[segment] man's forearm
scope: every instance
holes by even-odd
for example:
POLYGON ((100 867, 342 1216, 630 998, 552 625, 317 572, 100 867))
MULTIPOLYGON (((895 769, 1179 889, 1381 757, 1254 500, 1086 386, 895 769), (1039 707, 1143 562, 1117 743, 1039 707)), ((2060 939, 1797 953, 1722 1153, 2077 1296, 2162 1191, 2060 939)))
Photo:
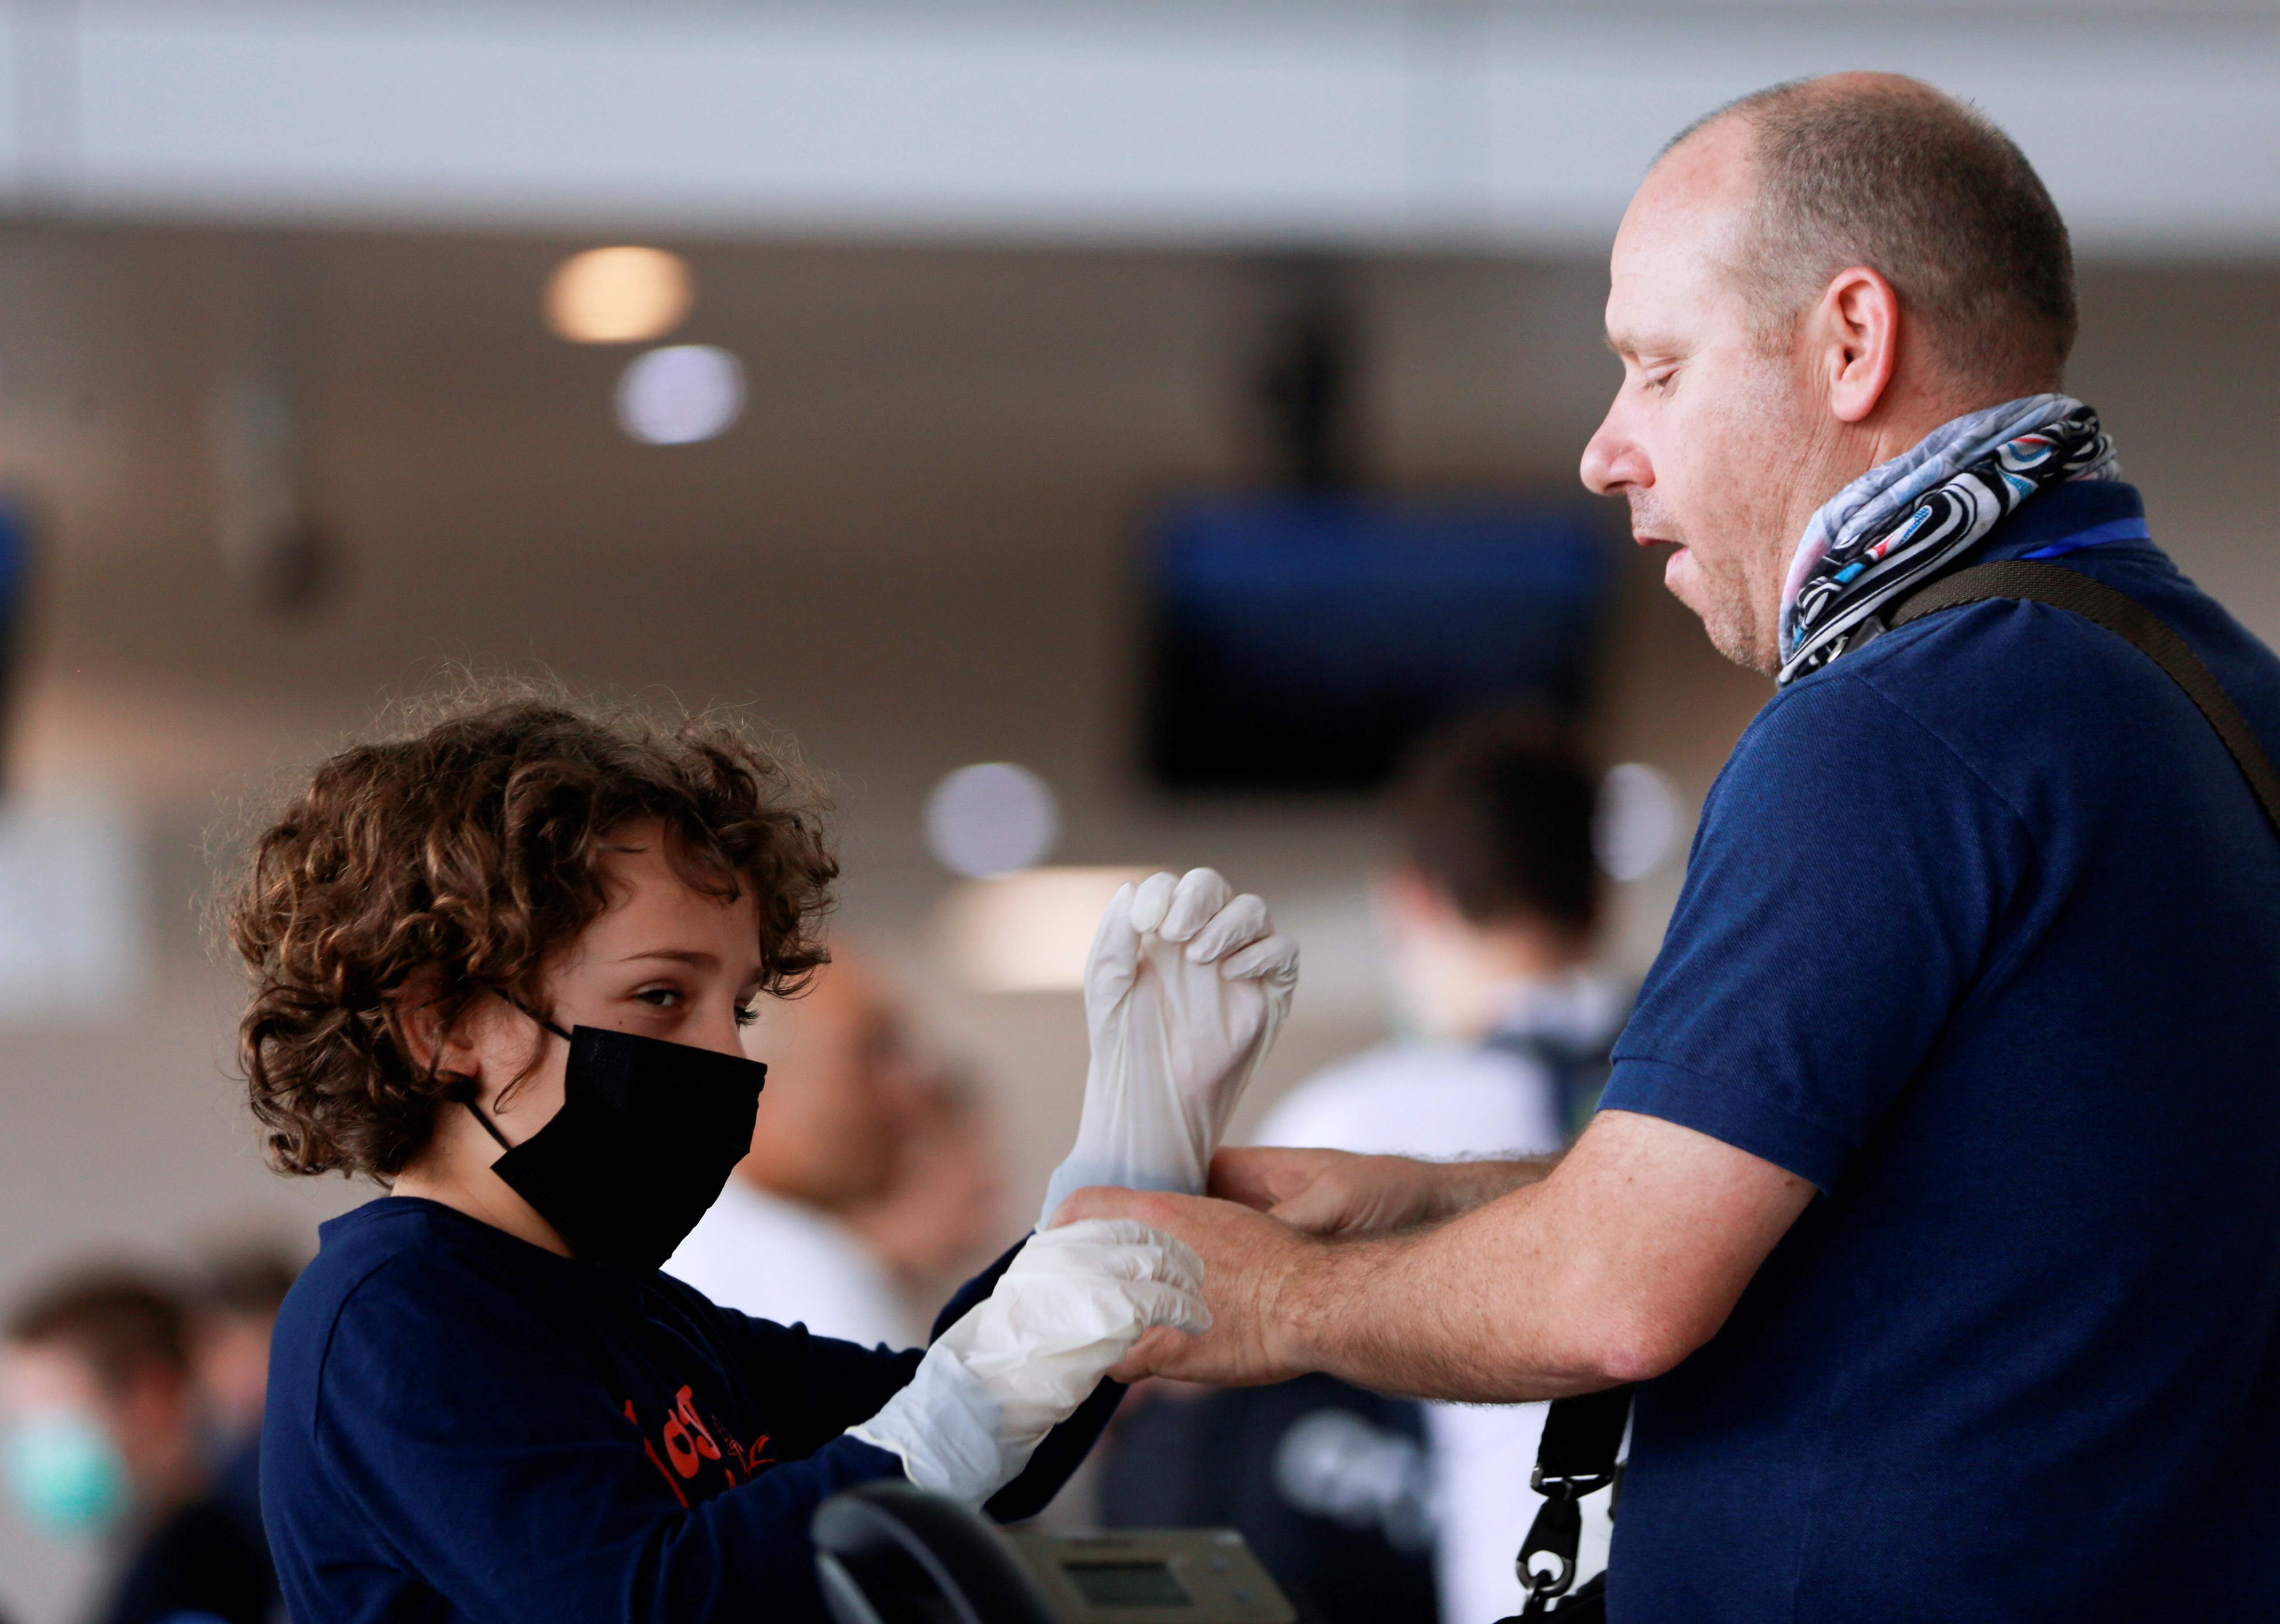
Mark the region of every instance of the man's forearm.
MULTIPOLYGON (((1708 1136, 1651 1117, 1605 1111, 1557 1170, 1439 1224, 1402 1234, 1312 1243, 1287 1259, 1271 1305, 1283 1341, 1271 1359, 1284 1367, 1324 1370, 1373 1389, 1467 1402, 1511 1402, 1565 1396, 1653 1376, 1670 1368, 1715 1333, 1763 1258, 1813 1197, 1813 1187, 1801 1178, 1708 1136)), ((1532 1165, 1506 1162, 1476 1169, 1475 1189, 1532 1165)))
POLYGON ((1662 1374, 1715 1334, 1764 1258, 1814 1197, 1814 1186, 1783 1168, 1688 1128, 1621 1110, 1603 1110, 1570 1153, 1557 1163, 1435 1164, 1321 1151, 1224 1151, 1214 1173, 1223 1200, 1104 1189, 1077 1192, 1062 1218, 1132 1217, 1182 1238, 1203 1258, 1213 1326, 1202 1335, 1152 1330, 1117 1373, 1125 1381, 1153 1374, 1229 1385, 1271 1382, 1320 1369, 1378 1390, 1467 1402, 1514 1402, 1579 1393, 1662 1374), (1434 1221, 1470 1198, 1479 1205, 1434 1221))
POLYGON ((1561 1301, 1561 1271, 1530 1232, 1531 1189, 1551 1170, 1547 1161, 1449 1164, 1466 1172, 1443 1187, 1451 1206, 1446 1221, 1408 1233, 1323 1241, 1279 1292, 1280 1316, 1298 1363, 1375 1390, 1417 1397, 1479 1403, 1521 1402, 1595 1390, 1621 1379, 1596 1357, 1586 1305, 1561 1301))

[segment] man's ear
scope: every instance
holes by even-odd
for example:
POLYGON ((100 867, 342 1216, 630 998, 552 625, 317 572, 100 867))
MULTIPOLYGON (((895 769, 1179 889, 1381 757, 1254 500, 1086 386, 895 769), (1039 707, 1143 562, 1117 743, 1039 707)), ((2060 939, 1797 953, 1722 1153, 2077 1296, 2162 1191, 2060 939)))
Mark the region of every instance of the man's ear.
POLYGON ((1865 266, 1853 266, 1838 273, 1826 289, 1807 325, 1816 372, 1825 389, 1831 414, 1845 423, 1859 423, 1868 418, 1886 397, 1898 364, 1902 312, 1897 293, 1882 273, 1865 266))

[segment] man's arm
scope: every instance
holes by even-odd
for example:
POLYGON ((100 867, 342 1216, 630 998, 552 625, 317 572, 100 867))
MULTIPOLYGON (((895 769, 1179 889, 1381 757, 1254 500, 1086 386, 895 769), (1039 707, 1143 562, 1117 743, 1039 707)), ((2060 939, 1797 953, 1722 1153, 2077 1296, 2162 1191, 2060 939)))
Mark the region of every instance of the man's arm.
POLYGON ((1812 1198, 1813 1186, 1779 1167, 1709 1136, 1653 1117, 1606 1110, 1550 1174, 1429 1229, 1360 1239, 1314 1239, 1229 1202, 1098 1189, 1075 1195, 1056 1217, 1133 1216, 1182 1236, 1203 1256, 1213 1328, 1204 1336, 1152 1332, 1115 1374, 1125 1380, 1150 1374, 1228 1384, 1260 1383, 1319 1369, 1377 1390, 1468 1402, 1514 1402, 1565 1396, 1656 1375, 1675 1366, 1718 1330, 1764 1258, 1812 1198))

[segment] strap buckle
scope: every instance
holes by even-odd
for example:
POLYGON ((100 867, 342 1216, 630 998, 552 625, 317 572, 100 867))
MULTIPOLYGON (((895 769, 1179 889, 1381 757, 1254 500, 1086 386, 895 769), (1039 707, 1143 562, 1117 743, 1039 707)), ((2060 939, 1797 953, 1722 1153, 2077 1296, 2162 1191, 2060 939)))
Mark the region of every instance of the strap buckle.
POLYGON ((1530 1489, 1540 1495, 1553 1496, 1565 1492, 1579 1498, 1607 1487, 1617 1481, 1621 1474, 1621 1463, 1606 1473, 1583 1475, 1547 1476, 1540 1464, 1531 1470, 1530 1489))
POLYGON ((1575 1576, 1582 1525, 1579 1487, 1575 1480, 1560 1480, 1551 1489, 1543 1486, 1540 1471, 1536 1476, 1537 1488, 1546 1496, 1514 1560, 1517 1578, 1527 1596, 1521 1618, 1542 1616, 1552 1599, 1567 1593, 1575 1576), (1552 1558, 1552 1565, 1539 1569, 1534 1560, 1541 1556, 1552 1558))
POLYGON ((1548 1616, 1553 1601, 1567 1593, 1575 1580, 1582 1529, 1581 1497, 1614 1484, 1621 1474, 1620 1464, 1609 1472, 1583 1475, 1547 1477, 1540 1465, 1531 1472, 1530 1487, 1545 1497, 1515 1559, 1515 1573, 1526 1597, 1520 1619, 1548 1616), (1538 1557, 1551 1558, 1551 1565, 1539 1570, 1533 1562, 1538 1557))

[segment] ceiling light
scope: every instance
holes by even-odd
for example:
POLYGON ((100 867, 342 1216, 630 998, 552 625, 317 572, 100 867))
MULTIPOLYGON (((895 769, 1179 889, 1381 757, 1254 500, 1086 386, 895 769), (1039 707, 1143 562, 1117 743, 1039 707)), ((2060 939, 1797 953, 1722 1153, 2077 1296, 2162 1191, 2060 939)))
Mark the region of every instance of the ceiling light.
POLYGON ((947 898, 942 918, 943 943, 950 964, 960 980, 977 990, 990 992, 1052 991, 1081 989, 1090 946, 1106 906, 1121 885, 1139 882, 1153 871, 1142 867, 1034 867, 1017 874, 966 881, 947 898))
POLYGON ((616 405, 620 425, 633 439, 651 444, 681 444, 704 441, 722 433, 740 416, 746 396, 742 366, 734 354, 710 345, 676 345, 647 351, 628 366, 618 385, 616 405))
POLYGON ((1655 767, 1641 763, 1626 763, 1611 768, 1603 781, 1594 830, 1594 845, 1600 866, 1612 878, 1623 882, 1645 878, 1663 864, 1677 846, 1684 809, 1673 781, 1655 767))
POLYGON ((559 336, 578 343, 629 343, 651 341, 671 331, 686 318, 694 302, 694 281, 687 263, 671 252, 647 247, 620 246, 586 250, 562 262, 550 280, 544 295, 547 321, 559 336))
POLYGON ((1036 774, 1013 763, 995 762, 967 766, 945 776, 928 796, 924 812, 927 838, 933 854, 951 872, 968 877, 986 877, 1029 868, 1049 854, 1059 832, 1058 809, 1051 789, 1036 774))

